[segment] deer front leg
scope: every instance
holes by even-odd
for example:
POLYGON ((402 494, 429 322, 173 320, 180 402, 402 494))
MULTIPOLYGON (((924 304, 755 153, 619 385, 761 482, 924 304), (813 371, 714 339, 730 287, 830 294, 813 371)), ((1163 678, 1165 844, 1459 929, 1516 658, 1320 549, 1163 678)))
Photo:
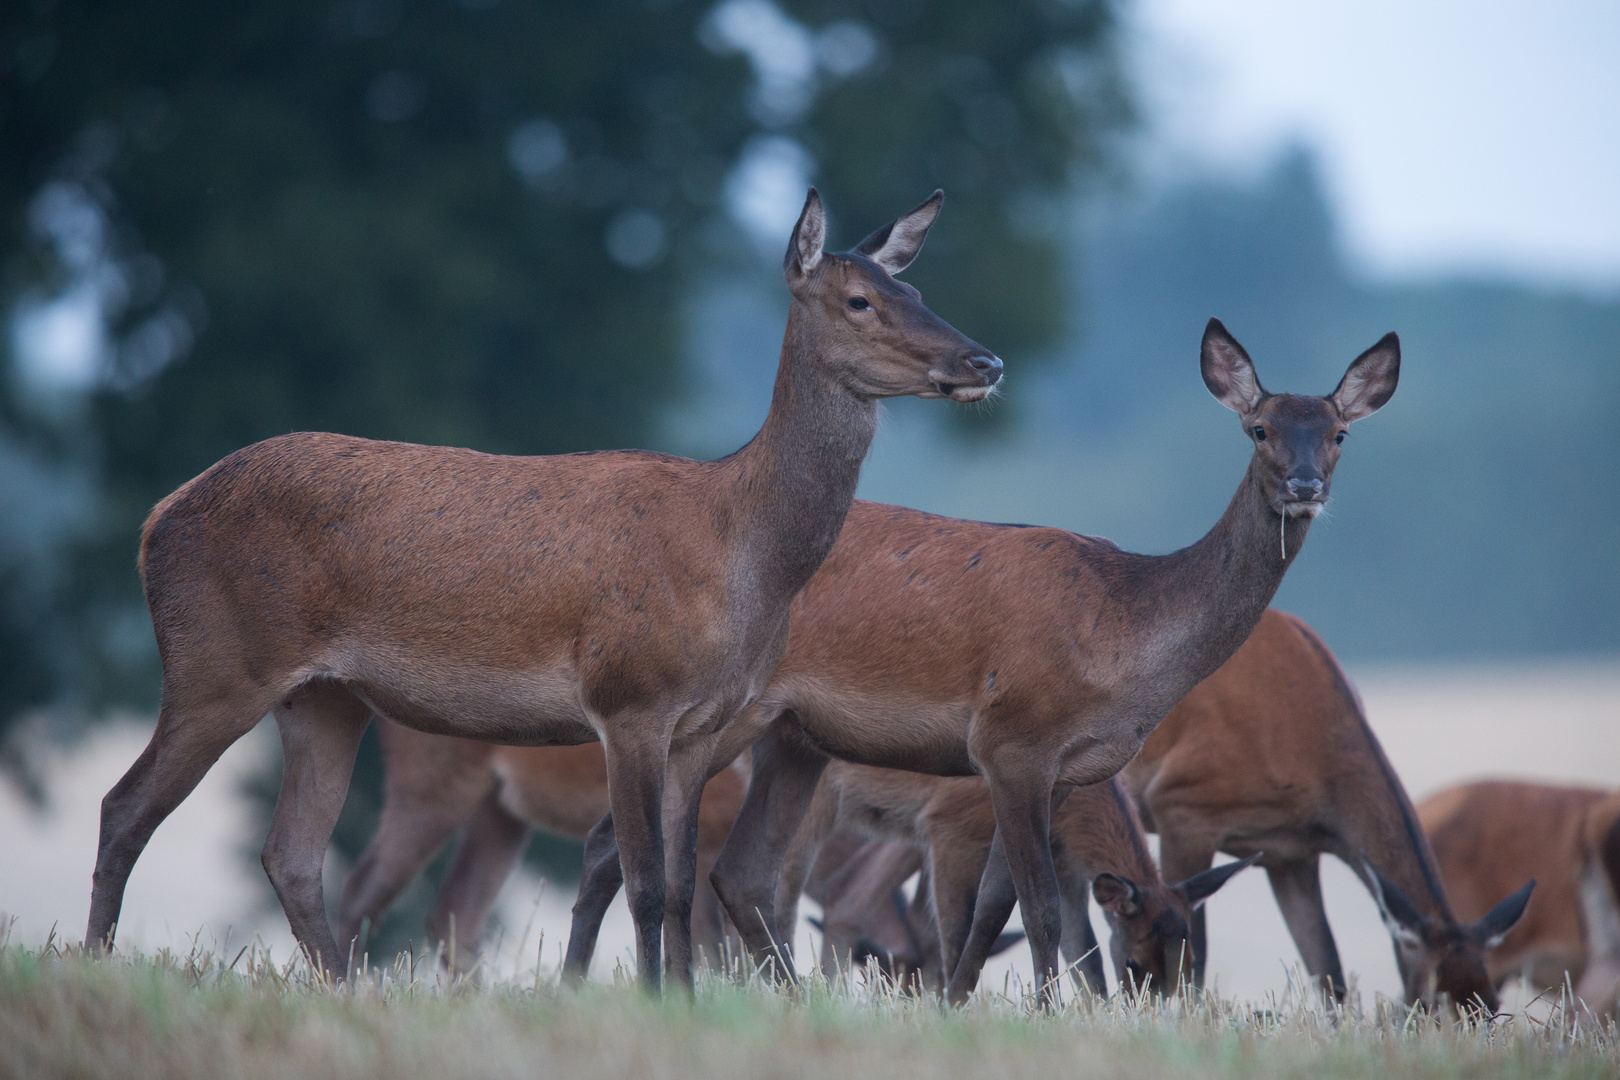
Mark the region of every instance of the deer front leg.
POLYGON ((588 975, 601 924, 607 910, 624 882, 612 813, 608 813, 590 830, 585 841, 584 868, 577 898, 572 911, 572 923, 563 969, 563 983, 575 986, 582 985, 588 975))
POLYGON ((1266 868, 1275 897, 1309 974, 1315 977, 1333 1001, 1342 1002, 1347 990, 1338 952, 1326 915, 1320 886, 1319 855, 1307 859, 1266 868))
POLYGON ((638 975, 643 988, 654 994, 661 990, 661 949, 666 899, 665 848, 663 832, 663 792, 669 743, 635 728, 634 724, 625 724, 622 731, 607 726, 604 741, 611 810, 630 910, 636 929, 638 975))
POLYGON ((709 777, 716 739, 706 737, 672 749, 667 767, 664 796, 666 892, 664 919, 664 942, 666 967, 671 979, 689 993, 693 988, 693 960, 691 922, 696 880, 700 798, 709 777))
POLYGON ((743 807, 715 865, 711 881, 756 965, 773 965, 778 978, 793 980, 790 947, 775 919, 776 893, 784 857, 810 804, 828 759, 787 729, 784 721, 778 718, 754 746, 752 779, 743 807))
POLYGON ((1034 782, 1016 774, 1010 783, 991 776, 990 787, 998 825, 981 884, 970 941, 952 977, 949 995, 952 1003, 961 1003, 969 996, 1002 928, 1011 914, 1013 904, 1006 895, 1009 877, 1017 905, 1021 908, 1033 960, 1037 1005, 1049 1007, 1058 975, 1058 949, 1062 930, 1061 897, 1050 841, 1050 815, 1067 795, 1069 788, 1055 789, 1045 777, 1034 782))

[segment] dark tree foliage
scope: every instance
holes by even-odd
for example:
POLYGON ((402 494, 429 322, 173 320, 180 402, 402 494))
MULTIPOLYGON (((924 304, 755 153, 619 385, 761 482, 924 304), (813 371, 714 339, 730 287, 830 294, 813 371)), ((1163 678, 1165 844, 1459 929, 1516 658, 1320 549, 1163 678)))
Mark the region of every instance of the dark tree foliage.
MULTIPOLYGON (((133 565, 141 520, 153 502, 230 451, 281 432, 316 429, 513 453, 554 453, 647 443, 656 416, 681 394, 681 300, 702 274, 746 266, 747 248, 723 214, 726 178, 753 139, 770 134, 802 144, 848 242, 943 186, 952 203, 913 278, 945 316, 1010 357, 1052 340, 1062 319, 1056 230, 1040 226, 1042 209, 1100 163, 1109 131, 1125 120, 1109 0, 744 2, 744 16, 789 16, 813 57, 792 108, 769 101, 774 53, 718 32, 717 5, 669 0, 115 0, 18 0, 0 15, 0 302, 63 288, 75 271, 30 223, 44 191, 62 188, 97 207, 111 227, 103 256, 121 275, 103 371, 73 410, 45 414, 29 405, 14 378, 0 379, 0 434, 50 460, 80 453, 100 492, 92 526, 67 540, 69 572, 47 606, 0 604, 0 733, 25 708, 44 703, 155 705, 158 679, 133 565)), ((380 783, 369 749, 339 839, 351 851, 368 830, 380 783)))

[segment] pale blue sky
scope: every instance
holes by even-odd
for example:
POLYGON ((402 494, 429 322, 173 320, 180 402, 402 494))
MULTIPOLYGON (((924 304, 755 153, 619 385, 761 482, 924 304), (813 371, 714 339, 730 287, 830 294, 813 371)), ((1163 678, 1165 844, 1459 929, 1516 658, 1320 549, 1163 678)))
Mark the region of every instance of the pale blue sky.
POLYGON ((1134 13, 1143 82, 1164 138, 1186 157, 1238 170, 1260 165, 1291 137, 1319 150, 1350 254, 1368 271, 1405 277, 1460 271, 1496 274, 1620 293, 1620 6, 1616 0, 1333 0, 1137 0, 1134 13))

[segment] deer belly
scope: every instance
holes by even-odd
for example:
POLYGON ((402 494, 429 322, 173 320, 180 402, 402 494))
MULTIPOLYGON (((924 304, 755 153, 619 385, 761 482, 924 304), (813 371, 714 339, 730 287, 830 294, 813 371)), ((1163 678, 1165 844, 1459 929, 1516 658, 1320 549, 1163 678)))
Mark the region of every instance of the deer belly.
POLYGON ((859 764, 946 776, 972 775, 975 771, 968 753, 966 735, 974 711, 970 704, 951 702, 921 702, 908 698, 886 698, 880 695, 841 693, 824 685, 796 680, 797 686, 772 688, 769 695, 776 707, 792 710, 803 733, 813 744, 832 757, 859 764))
POLYGON ((382 673, 340 677, 381 716, 420 730, 508 745, 575 745, 596 740, 598 735, 582 707, 571 666, 515 671, 493 669, 467 664, 426 677, 420 674, 379 677, 382 673))

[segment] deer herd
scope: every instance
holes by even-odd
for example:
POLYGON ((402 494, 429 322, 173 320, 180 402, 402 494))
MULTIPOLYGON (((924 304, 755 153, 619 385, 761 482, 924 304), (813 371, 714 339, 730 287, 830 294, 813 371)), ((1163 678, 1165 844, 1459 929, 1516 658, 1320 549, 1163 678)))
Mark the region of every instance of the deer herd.
POLYGON ((320 434, 289 434, 236 451, 156 505, 143 530, 139 565, 163 663, 162 707, 151 743, 104 800, 86 943, 110 949, 128 876, 152 834, 229 746, 271 713, 281 733, 285 771, 262 861, 303 951, 334 980, 348 977, 389 905, 451 838, 460 838, 428 929, 459 965, 474 957, 498 893, 536 828, 585 841, 585 864, 563 976, 583 980, 609 903, 626 890, 642 984, 692 986, 694 962, 740 948, 780 979, 796 978, 791 946, 802 894, 821 903, 822 965, 833 976, 870 957, 904 985, 965 1000, 1019 907, 1041 1002, 1051 1002, 1066 970, 1078 985, 1107 992, 1089 905, 1102 909, 1120 983, 1159 993, 1203 986, 1208 948, 1203 901, 1246 866, 1262 866, 1306 968, 1332 1000, 1347 992, 1318 880, 1321 855, 1336 855, 1364 881, 1391 933, 1408 1003, 1496 1011, 1501 983, 1523 973, 1539 987, 1573 980, 1592 1005, 1612 1009, 1620 972, 1620 799, 1593 791, 1482 783, 1411 805, 1332 652, 1304 622, 1268 607, 1328 496, 1349 427, 1391 400, 1401 364, 1394 333, 1358 356, 1328 396, 1268 393, 1240 344, 1213 318, 1200 345, 1203 383, 1240 421, 1253 452, 1225 511, 1198 542, 1163 557, 1058 529, 961 520, 853 499, 882 398, 908 395, 973 403, 995 392, 1003 361, 932 313, 897 275, 914 260, 943 203, 941 192, 844 253, 825 251, 825 210, 811 190, 783 263, 791 299, 774 392, 762 429, 744 448, 712 463, 634 451, 523 458, 320 434), (376 723, 387 772, 381 823, 343 888, 337 935, 327 916, 321 870, 364 730, 376 723))

